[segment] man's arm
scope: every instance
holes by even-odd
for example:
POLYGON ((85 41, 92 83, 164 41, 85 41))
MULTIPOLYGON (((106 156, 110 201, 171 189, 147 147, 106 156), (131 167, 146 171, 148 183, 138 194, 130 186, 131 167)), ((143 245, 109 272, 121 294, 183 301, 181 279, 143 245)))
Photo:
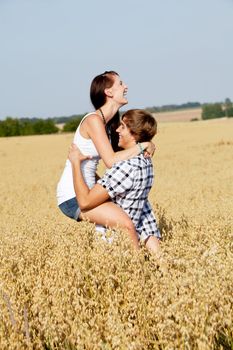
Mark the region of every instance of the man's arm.
POLYGON ((108 193, 101 185, 97 184, 90 190, 86 184, 84 180, 83 175, 81 169, 81 162, 86 159, 90 158, 90 157, 82 155, 76 147, 72 146, 69 152, 69 160, 71 161, 73 176, 73 182, 77 200, 79 204, 81 210, 89 210, 96 207, 101 204, 107 201, 109 197, 108 193))

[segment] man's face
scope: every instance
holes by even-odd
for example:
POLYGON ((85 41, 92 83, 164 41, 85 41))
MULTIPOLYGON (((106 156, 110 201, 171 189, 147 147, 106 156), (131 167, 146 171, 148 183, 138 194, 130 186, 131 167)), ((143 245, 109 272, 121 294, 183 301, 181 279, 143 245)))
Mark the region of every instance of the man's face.
POLYGON ((120 125, 116 131, 117 131, 119 135, 119 139, 118 146, 124 149, 130 148, 131 147, 136 143, 135 139, 132 134, 131 134, 129 129, 126 124, 125 125, 123 118, 120 123, 120 125))

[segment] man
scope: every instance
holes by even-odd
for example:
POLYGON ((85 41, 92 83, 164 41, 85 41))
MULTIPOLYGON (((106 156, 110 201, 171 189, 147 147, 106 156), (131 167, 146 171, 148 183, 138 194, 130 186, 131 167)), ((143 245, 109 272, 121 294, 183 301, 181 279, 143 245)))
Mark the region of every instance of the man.
POLYGON ((119 146, 124 149, 131 148, 136 142, 141 150, 141 154, 127 160, 115 163, 111 169, 107 170, 103 178, 99 179, 96 185, 91 189, 88 188, 84 181, 81 170, 81 162, 89 157, 80 153, 76 146, 72 145, 69 156, 72 166, 75 194, 84 217, 85 217, 85 211, 94 208, 110 199, 124 210, 128 214, 135 226, 139 239, 145 242, 146 247, 153 252, 158 252, 159 248, 159 239, 161 238, 151 206, 148 200, 148 195, 153 183, 153 168, 151 158, 144 156, 142 146, 139 142, 150 141, 156 133, 157 129, 157 125, 156 121, 150 113, 142 110, 135 109, 127 111, 122 117, 121 122, 117 131, 119 134, 119 146))

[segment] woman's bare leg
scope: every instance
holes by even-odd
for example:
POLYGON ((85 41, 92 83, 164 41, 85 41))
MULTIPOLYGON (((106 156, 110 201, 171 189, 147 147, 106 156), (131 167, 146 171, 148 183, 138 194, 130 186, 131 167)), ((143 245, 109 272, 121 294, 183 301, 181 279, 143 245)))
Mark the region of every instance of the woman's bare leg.
POLYGON ((79 217, 82 220, 89 220, 94 223, 105 226, 112 227, 118 227, 123 228, 127 230, 132 241, 133 245, 136 249, 139 249, 138 237, 134 226, 129 216, 125 213, 123 209, 122 209, 112 202, 109 201, 102 204, 97 207, 87 211, 81 213, 79 217))

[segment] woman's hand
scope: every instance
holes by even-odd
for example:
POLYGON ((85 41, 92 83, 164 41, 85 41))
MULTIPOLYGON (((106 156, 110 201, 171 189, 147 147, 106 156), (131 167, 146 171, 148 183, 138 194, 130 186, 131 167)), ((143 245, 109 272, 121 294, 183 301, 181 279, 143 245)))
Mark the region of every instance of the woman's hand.
POLYGON ((91 159, 92 157, 87 155, 83 155, 77 146, 73 143, 72 143, 69 149, 68 155, 68 159, 72 162, 70 163, 81 162, 87 159, 91 159))
POLYGON ((148 145, 144 152, 144 156, 147 158, 152 157, 154 154, 156 147, 154 143, 150 141, 148 144, 148 145))

